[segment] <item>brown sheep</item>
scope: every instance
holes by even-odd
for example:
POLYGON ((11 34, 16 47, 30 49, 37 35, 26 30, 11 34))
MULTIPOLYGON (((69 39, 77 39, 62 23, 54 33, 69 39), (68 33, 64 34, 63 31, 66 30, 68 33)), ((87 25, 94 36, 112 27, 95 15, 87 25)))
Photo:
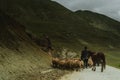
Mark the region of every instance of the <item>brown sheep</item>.
POLYGON ((52 61, 52 66, 55 68, 65 69, 76 70, 78 71, 79 69, 80 71, 81 67, 82 69, 84 64, 82 60, 76 58, 72 59, 65 59, 53 58, 52 61))
POLYGON ((63 59, 58 61, 58 66, 59 64, 58 68, 63 69, 65 69, 66 62, 67 61, 63 59))
POLYGON ((82 68, 83 62, 79 59, 72 59, 71 61, 70 68, 73 70, 77 70, 77 71, 82 68))
POLYGON ((58 63, 60 59, 58 58, 52 58, 52 65, 55 69, 56 68, 60 65, 58 63))

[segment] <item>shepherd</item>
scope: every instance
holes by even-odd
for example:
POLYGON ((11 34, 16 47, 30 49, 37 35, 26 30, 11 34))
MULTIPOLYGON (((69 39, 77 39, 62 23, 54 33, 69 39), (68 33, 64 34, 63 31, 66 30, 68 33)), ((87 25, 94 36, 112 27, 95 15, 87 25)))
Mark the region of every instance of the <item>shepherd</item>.
POLYGON ((84 62, 84 68, 87 68, 88 66, 88 60, 89 56, 88 58, 89 54, 87 47, 85 46, 83 51, 81 53, 81 60, 85 61, 84 62))
POLYGON ((44 40, 46 49, 44 50, 47 51, 50 56, 53 50, 51 41, 49 37, 47 36, 49 35, 44 35, 44 40))

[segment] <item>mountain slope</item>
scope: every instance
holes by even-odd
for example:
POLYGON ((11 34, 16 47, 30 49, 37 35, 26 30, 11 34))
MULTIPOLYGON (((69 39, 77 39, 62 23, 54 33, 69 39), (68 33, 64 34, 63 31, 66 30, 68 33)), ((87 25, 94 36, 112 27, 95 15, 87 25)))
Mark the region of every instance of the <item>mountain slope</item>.
MULTIPOLYGON (((93 37, 101 39, 103 43, 105 42, 109 42, 106 44, 113 45, 112 43, 114 43, 114 47, 115 46, 119 44, 115 44, 119 42, 118 40, 120 39, 120 22, 114 20, 104 15, 89 11, 85 10, 87 11, 79 11, 81 10, 75 12, 79 17, 81 19, 87 22, 88 25, 89 23, 92 27, 91 28, 95 27, 93 28, 97 29, 92 33, 94 34, 93 37)), ((99 41, 98 39, 97 41, 99 41)))
POLYGON ((19 80, 16 78, 22 79, 18 76, 34 73, 36 73, 50 67, 51 60, 47 53, 43 52, 40 48, 40 47, 35 44, 29 37, 26 33, 25 27, 1 11, 0 12, 0 80, 19 80), (42 63, 45 62, 47 63, 42 63))
POLYGON ((79 15, 80 18, 85 20, 90 24, 95 27, 105 31, 110 31, 114 33, 114 31, 117 35, 117 33, 120 34, 119 29, 120 31, 120 27, 118 26, 120 26, 119 22, 108 17, 104 15, 89 11, 85 10, 83 11, 79 10, 75 12, 78 16, 79 15))
POLYGON ((48 34, 49 36, 52 40, 54 46, 57 46, 64 47, 72 49, 76 51, 76 50, 78 51, 82 46, 86 45, 93 48, 100 47, 108 48, 113 47, 117 48, 120 47, 118 44, 119 44, 120 36, 120 32, 119 34, 120 28, 119 29, 120 23, 100 14, 95 13, 88 11, 79 11, 75 12, 75 13, 69 10, 57 3, 49 0, 27 0, 23 1, 17 0, 10 0, 12 1, 6 0, 0 2, 1 4, 0 6, 1 10, 2 10, 9 15, 14 18, 22 24, 26 26, 29 30, 41 37, 44 34, 48 34))

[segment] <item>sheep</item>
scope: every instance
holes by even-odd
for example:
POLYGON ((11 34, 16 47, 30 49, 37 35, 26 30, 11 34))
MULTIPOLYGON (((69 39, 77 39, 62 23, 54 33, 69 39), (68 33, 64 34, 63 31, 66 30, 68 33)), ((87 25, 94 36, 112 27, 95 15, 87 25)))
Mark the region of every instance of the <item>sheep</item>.
POLYGON ((93 66, 93 62, 91 56, 88 60, 88 64, 90 68, 93 66))
POLYGON ((59 66, 58 61, 61 59, 57 58, 52 58, 52 65, 55 69, 56 68, 59 66))
POLYGON ((64 69, 77 70, 78 72, 78 70, 83 68, 84 62, 81 60, 76 58, 72 59, 65 59, 53 58, 52 61, 52 66, 55 68, 64 69))

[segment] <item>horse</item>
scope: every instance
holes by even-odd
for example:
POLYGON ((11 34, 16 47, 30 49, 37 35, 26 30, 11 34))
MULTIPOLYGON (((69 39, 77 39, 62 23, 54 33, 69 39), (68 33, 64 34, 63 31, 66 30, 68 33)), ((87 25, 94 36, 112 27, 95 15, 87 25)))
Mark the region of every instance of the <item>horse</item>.
POLYGON ((106 63, 105 54, 102 52, 96 52, 98 53, 89 51, 89 57, 91 57, 93 62, 93 66, 92 70, 95 71, 96 71, 96 65, 100 66, 98 65, 101 64, 101 72, 103 72, 103 71, 106 67, 106 63))

